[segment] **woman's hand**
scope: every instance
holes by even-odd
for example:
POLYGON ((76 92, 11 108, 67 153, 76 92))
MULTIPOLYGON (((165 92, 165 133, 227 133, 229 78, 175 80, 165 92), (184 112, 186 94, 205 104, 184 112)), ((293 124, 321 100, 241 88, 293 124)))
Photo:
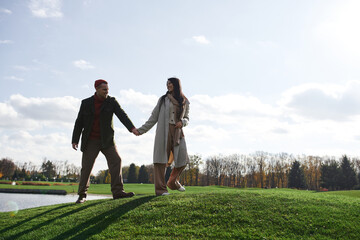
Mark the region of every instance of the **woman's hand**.
POLYGON ((182 122, 180 121, 176 123, 175 128, 182 128, 182 122))
POLYGON ((137 136, 141 135, 140 134, 140 133, 137 128, 133 128, 132 131, 133 134, 137 136))

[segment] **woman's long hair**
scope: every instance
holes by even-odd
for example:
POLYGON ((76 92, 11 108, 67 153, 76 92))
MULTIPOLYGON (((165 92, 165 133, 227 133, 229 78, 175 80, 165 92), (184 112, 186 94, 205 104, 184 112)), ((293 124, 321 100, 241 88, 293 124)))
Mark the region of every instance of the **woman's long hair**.
MULTIPOLYGON (((181 82, 178 78, 173 77, 168 79, 173 85, 174 86, 173 93, 174 98, 177 100, 180 106, 180 114, 183 110, 183 107, 184 101, 186 98, 183 93, 182 91, 181 82)), ((161 103, 163 103, 167 94, 170 92, 168 90, 161 98, 161 103)))

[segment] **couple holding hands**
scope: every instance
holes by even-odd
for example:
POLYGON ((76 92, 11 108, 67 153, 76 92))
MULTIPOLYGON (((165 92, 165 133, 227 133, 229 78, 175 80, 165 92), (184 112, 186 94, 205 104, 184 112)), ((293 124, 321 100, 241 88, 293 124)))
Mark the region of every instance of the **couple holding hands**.
POLYGON ((179 182, 179 178, 188 161, 188 157, 185 139, 184 138, 183 128, 188 124, 189 118, 189 102, 182 92, 181 84, 179 78, 169 78, 167 81, 167 92, 159 99, 148 120, 139 128, 135 128, 133 124, 125 112, 114 97, 110 97, 108 94, 109 89, 107 81, 100 79, 95 81, 94 85, 96 90, 94 95, 86 99, 82 100, 79 112, 74 127, 72 138, 72 145, 73 149, 77 150, 79 141, 81 136, 82 163, 79 187, 78 192, 79 197, 76 203, 82 203, 86 201, 86 197, 90 182, 90 175, 96 158, 101 150, 106 158, 111 176, 111 188, 113 199, 131 197, 135 195, 133 192, 125 192, 123 185, 121 159, 117 151, 114 140, 113 117, 114 113, 125 127, 131 132, 138 136, 147 132, 157 123, 153 154, 155 193, 157 196, 168 195, 167 186, 172 190, 186 191, 185 189, 179 182), (165 173, 166 167, 172 164, 174 161, 174 166, 167 184, 165 181, 165 173))

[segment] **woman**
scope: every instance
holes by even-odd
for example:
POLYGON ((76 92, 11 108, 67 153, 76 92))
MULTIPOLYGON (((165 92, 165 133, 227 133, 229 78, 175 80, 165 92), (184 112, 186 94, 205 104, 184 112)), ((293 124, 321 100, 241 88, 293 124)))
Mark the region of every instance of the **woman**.
POLYGON ((185 139, 182 128, 188 124, 189 118, 189 102, 182 92, 180 80, 177 78, 169 78, 167 82, 167 86, 168 92, 159 99, 157 104, 153 110, 151 115, 145 124, 138 129, 139 133, 143 134, 148 131, 157 123, 153 157, 154 169, 155 192, 157 196, 162 195, 168 195, 167 186, 172 190, 186 191, 185 189, 179 182, 179 178, 188 161, 188 157, 185 139), (171 164, 174 160, 175 165, 167 183, 165 183, 165 172, 166 166, 171 164))

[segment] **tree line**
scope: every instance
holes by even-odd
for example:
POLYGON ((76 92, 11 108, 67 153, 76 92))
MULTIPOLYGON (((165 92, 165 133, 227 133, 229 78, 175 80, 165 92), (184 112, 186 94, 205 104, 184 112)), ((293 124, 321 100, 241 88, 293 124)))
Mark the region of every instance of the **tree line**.
POLYGON ((76 182, 79 180, 80 172, 81 168, 73 164, 71 164, 67 161, 52 161, 45 158, 40 166, 35 165, 31 162, 19 163, 14 163, 13 159, 7 158, 2 158, 0 161, 0 179, 14 180, 23 181, 55 181, 72 182, 76 182))
MULTIPOLYGON (((356 158, 349 159, 346 155, 338 159, 334 157, 328 157, 308 156, 304 155, 296 156, 285 153, 276 154, 272 154, 264 152, 256 152, 253 154, 246 155, 236 154, 226 156, 222 155, 215 155, 208 157, 203 161, 201 155, 190 155, 188 163, 180 179, 181 183, 186 186, 205 186, 214 185, 243 188, 292 188, 316 190, 341 190, 360 189, 360 159, 356 158)), ((123 173, 124 181, 130 183, 153 183, 153 165, 143 165, 140 167, 133 164, 123 168, 123 173)), ((166 180, 171 172, 171 167, 168 167, 166 173, 166 180)))
MULTIPOLYGON (((141 167, 137 166, 133 163, 129 165, 131 166, 126 166, 122 168, 123 178, 124 182, 129 183, 152 183, 154 182, 149 180, 152 179, 153 175, 153 169, 151 165, 146 165, 148 166, 142 165, 141 167)), ((97 174, 96 176, 91 176, 91 178, 92 182, 102 184, 106 183, 110 183, 111 178, 109 170, 105 170, 100 170, 97 174)))
MULTIPOLYGON (((359 183, 360 181, 360 158, 349 158, 345 155, 338 159, 334 157, 323 157, 302 155, 296 156, 285 153, 276 154, 272 154, 264 152, 256 152, 255 154, 243 155, 236 154, 227 156, 217 155, 207 158, 205 162, 199 178, 200 185, 217 185, 235 187, 278 188, 294 188, 314 190, 328 189, 331 190, 341 190, 360 189, 359 183)), ((189 185, 191 181, 185 178, 183 183, 189 185)), ((189 175, 193 177, 194 173, 189 175)))
MULTIPOLYGON (((360 189, 360 158, 350 158, 345 155, 339 158, 325 156, 325 157, 301 155, 297 156, 285 153, 274 154, 263 152, 256 152, 251 154, 214 155, 210 156, 203 160, 201 155, 189 155, 189 161, 180 179, 181 183, 186 186, 205 186, 214 185, 243 188, 293 188, 315 190, 325 190, 360 189)), ((66 162, 54 162, 44 159, 42 166, 38 169, 32 165, 26 163, 19 167, 15 167, 12 177, 38 179, 59 179, 77 181, 81 169, 66 162)), ((154 175, 153 164, 137 166, 133 163, 128 166, 122 167, 124 182, 129 183, 153 183, 154 175)), ((110 183, 110 174, 108 170, 101 170, 95 176, 91 175, 91 182, 96 183, 110 183)), ((3 167, 3 161, 8 159, 2 159, 0 162, 0 178, 5 177, 7 169, 3 167)), ((172 167, 168 167, 166 173, 168 179, 172 167)))

